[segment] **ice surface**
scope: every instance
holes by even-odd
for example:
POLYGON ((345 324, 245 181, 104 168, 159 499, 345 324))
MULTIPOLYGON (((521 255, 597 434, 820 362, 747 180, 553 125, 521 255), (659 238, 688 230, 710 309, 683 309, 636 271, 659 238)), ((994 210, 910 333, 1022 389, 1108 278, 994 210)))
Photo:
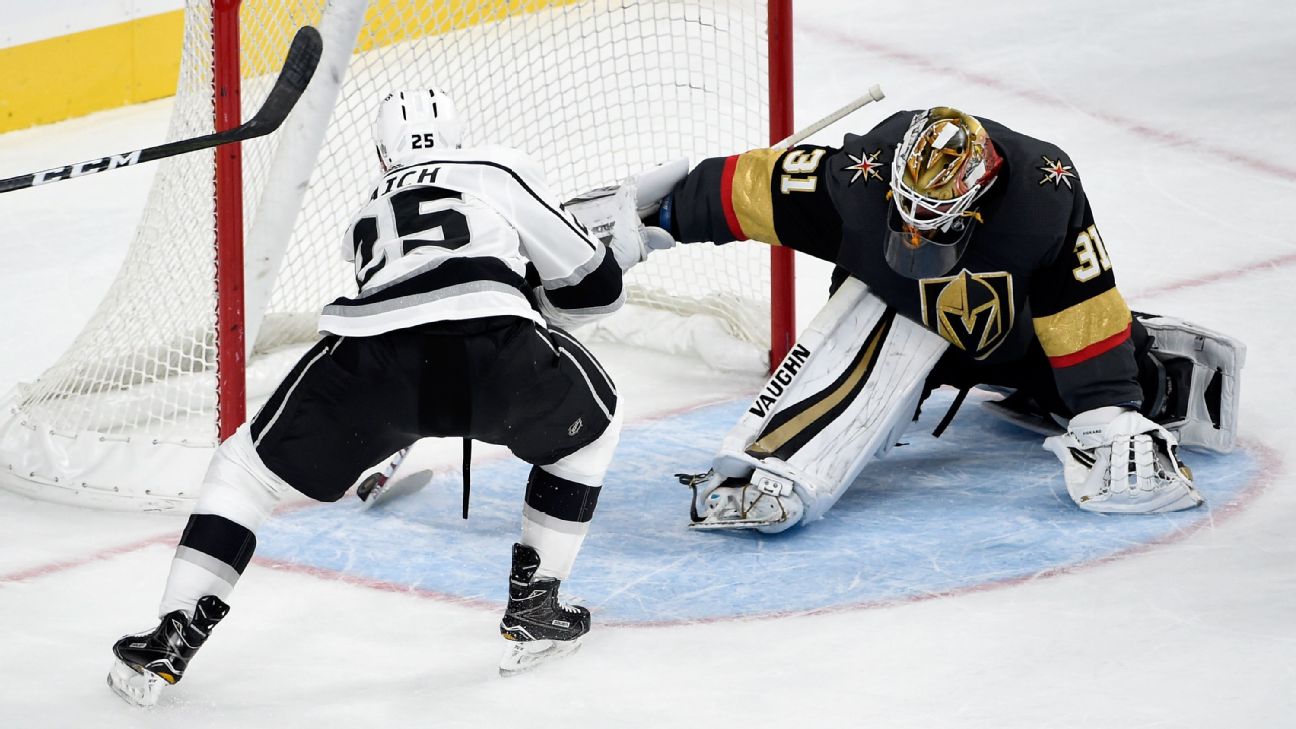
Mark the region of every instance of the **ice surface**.
MULTIPOLYGON (((887 468, 911 476, 923 496, 894 483, 858 487, 823 521, 778 539, 683 534, 684 490, 666 481, 663 494, 608 493, 607 533, 598 521, 571 585, 608 614, 579 655, 527 676, 499 681, 495 602, 507 565, 464 567, 456 592, 385 571, 403 568, 362 552, 378 544, 355 533, 364 519, 389 520, 433 561, 470 542, 465 530, 511 529, 521 494, 498 455, 481 450, 481 479, 500 468, 498 493, 482 484, 468 525, 456 524, 457 492, 436 486, 400 508, 328 521, 328 508, 291 503, 265 533, 265 554, 242 579, 231 612, 184 681, 154 712, 133 711, 102 685, 112 639, 150 623, 182 519, 57 508, 0 492, 0 727, 446 726, 451 727, 875 726, 880 727, 1296 727, 1296 500, 1292 488, 1294 314, 1283 295, 1296 268, 1296 235, 1282 217, 1296 186, 1289 76, 1296 63, 1296 6, 1286 3, 987 2, 957 7, 929 1, 890 4, 819 0, 796 6, 797 119, 808 123, 879 81, 889 97, 815 138, 827 143, 897 110, 949 103, 1060 144, 1083 176, 1122 288, 1135 307, 1182 316, 1241 338, 1249 346, 1241 427, 1248 451, 1214 461, 1201 483, 1212 510, 1146 521, 1084 516, 1063 507, 1060 483, 1045 479, 1048 456, 1019 435, 962 414, 953 429, 1001 450, 1021 489, 959 491, 933 476, 967 467, 952 444, 932 443, 933 468, 917 470, 901 448, 887 468), (820 614, 726 620, 709 610, 731 598, 760 604, 758 576, 777 580, 790 560, 809 567, 786 579, 807 589, 879 590, 820 614), (651 627, 643 595, 672 572, 699 594, 673 603, 678 616, 651 627), (970 527, 954 504, 984 504, 1009 520, 994 542, 970 527), (643 552, 615 559, 636 538, 664 551, 644 571, 643 552), (986 576, 975 585, 933 582, 940 574, 986 576), (898 567, 922 553, 941 555, 924 566, 898 567), (843 567, 858 557, 858 580, 843 567)), ((1 389, 36 376, 66 347, 110 281, 146 192, 149 170, 141 168, 0 196, 1 389)), ((156 143, 169 111, 162 102, 0 137, 0 177, 156 143)), ((598 352, 623 386, 633 430, 671 424, 664 414, 742 396, 758 383, 693 371, 674 373, 669 360, 604 346, 598 352)), ((664 438, 656 469, 696 469, 708 443, 664 438)), ((824 298, 825 267, 800 259, 800 320, 805 323, 824 298)), ((805 604, 754 610, 804 612, 805 604)))

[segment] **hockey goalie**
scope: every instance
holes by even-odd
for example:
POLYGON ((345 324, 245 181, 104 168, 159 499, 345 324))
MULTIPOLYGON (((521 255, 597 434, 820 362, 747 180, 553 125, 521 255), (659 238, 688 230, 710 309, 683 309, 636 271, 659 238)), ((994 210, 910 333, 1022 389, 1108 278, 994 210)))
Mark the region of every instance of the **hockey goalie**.
POLYGON ((1204 502, 1180 454, 1180 445, 1227 452, 1235 438, 1239 374, 1246 350, 1234 339, 1173 318, 1132 313, 1116 286, 1112 264, 1070 156, 1056 146, 948 107, 896 113, 863 135, 847 135, 841 148, 802 145, 789 149, 763 149, 703 161, 679 179, 643 220, 683 243, 752 240, 793 249, 836 264, 833 293, 723 442, 708 473, 683 479, 693 489, 692 526, 701 529, 752 529, 775 533, 819 518, 836 502, 871 460, 887 453, 926 395, 942 384, 960 389, 953 411, 971 386, 989 385, 1010 395, 991 409, 1049 434, 1043 445, 1059 458, 1068 492, 1079 508, 1095 512, 1142 513, 1188 510, 1204 502))

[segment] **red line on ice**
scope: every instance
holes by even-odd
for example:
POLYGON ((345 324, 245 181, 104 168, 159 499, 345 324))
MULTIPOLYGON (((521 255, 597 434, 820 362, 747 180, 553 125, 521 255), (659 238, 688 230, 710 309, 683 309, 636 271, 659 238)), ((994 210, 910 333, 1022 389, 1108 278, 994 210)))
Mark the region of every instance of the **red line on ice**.
POLYGON ((1131 293, 1131 298, 1145 298, 1242 277, 1254 273, 1273 270, 1296 263, 1296 252, 1249 264, 1240 267, 1157 285, 1131 293))
POLYGON ((1 575, 0 584, 8 582, 16 582, 43 577, 114 557, 134 552, 158 544, 178 542, 178 533, 167 533, 142 540, 96 551, 73 559, 54 562, 1 575))
MULTIPOLYGON (((165 544, 173 545, 178 544, 181 528, 174 531, 121 545, 100 549, 73 559, 57 561, 0 575, 0 584, 40 578, 138 551, 154 545, 165 544)), ((299 501, 284 502, 274 513, 278 514, 316 505, 314 501, 304 499, 299 501)))
MULTIPOLYGON (((822 615, 865 609, 882 608, 1003 588, 1088 569, 1147 551, 1154 547, 1179 541, 1208 526, 1212 527, 1240 512, 1252 501, 1267 489, 1282 469, 1282 458, 1278 452, 1260 443, 1245 443, 1257 456, 1260 466, 1256 477, 1239 495, 1237 499, 1213 510, 1204 518, 1176 533, 1087 562, 1064 566, 1026 576, 987 582, 962 588, 887 600, 880 600, 806 610, 784 611, 694 619, 643 621, 599 620, 601 626, 635 628, 672 626, 822 615)), ((253 560, 268 568, 301 574, 355 586, 489 611, 498 611, 501 605, 487 600, 462 597, 423 588, 389 582, 308 565, 258 557, 253 560)), ((44 577, 160 544, 170 543, 177 539, 176 534, 165 534, 135 542, 105 549, 71 560, 67 560, 0 575, 0 584, 44 577)), ((277 512, 291 511, 316 505, 313 501, 303 500, 283 505, 277 512)), ((674 413, 690 410, 691 406, 645 416, 644 421, 656 420, 674 413)))
MULTIPOLYGON (((37 579, 134 552, 159 544, 176 544, 179 539, 179 528, 176 531, 112 547, 105 548, 71 559, 52 562, 0 575, 0 584, 37 579)), ((488 606, 493 610, 499 607, 486 601, 477 601, 413 587, 352 576, 345 573, 257 557, 256 561, 278 569, 297 572, 385 591, 414 594, 418 596, 473 606, 488 606)), ((650 413, 635 419, 634 423, 651 423, 685 412, 724 402, 730 398, 721 398, 650 413)), ((319 503, 303 497, 299 500, 284 502, 274 511, 276 515, 319 505, 319 503)), ((508 453, 502 453, 481 460, 488 461, 503 458, 508 453)))
POLYGON ((392 593, 409 595, 445 603, 496 611, 500 610, 503 604, 477 598, 464 597, 401 583, 395 583, 298 563, 254 556, 253 562, 271 569, 302 574, 326 580, 392 593))

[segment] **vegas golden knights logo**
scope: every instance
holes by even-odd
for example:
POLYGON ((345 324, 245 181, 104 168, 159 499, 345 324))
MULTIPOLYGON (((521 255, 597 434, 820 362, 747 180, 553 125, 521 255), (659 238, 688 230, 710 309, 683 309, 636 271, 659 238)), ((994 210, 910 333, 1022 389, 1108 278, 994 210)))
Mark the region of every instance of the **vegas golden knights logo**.
POLYGON ((920 280, 922 316, 924 325, 976 359, 983 359, 994 351, 1007 337, 1013 326, 1014 310, 1011 274, 1006 272, 972 273, 965 269, 955 276, 920 280))

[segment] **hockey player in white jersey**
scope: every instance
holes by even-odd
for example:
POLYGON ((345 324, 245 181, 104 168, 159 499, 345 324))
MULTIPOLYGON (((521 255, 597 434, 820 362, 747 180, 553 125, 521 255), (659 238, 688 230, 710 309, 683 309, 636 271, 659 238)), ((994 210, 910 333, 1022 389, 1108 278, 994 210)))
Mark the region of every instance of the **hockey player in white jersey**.
MULTIPOLYGON (((504 445, 533 466, 525 493, 521 537, 513 547, 508 605, 499 630, 511 643, 500 668, 505 675, 574 649, 591 624, 588 609, 558 602, 559 584, 567 578, 588 529, 619 434, 621 412, 614 384, 594 357, 562 328, 607 315, 623 304, 622 270, 643 259, 652 236, 639 223, 632 195, 616 198, 628 210, 600 241, 563 210, 536 168, 517 151, 498 147, 461 148, 461 123, 445 93, 432 89, 393 93, 380 103, 374 139, 383 171, 343 239, 342 255, 354 264, 358 293, 327 304, 320 319, 321 340, 302 357, 257 414, 217 449, 171 565, 155 629, 117 641, 108 684, 124 699, 142 705, 154 704, 163 688, 180 680, 190 660, 228 609, 226 601, 254 552, 257 530, 289 488, 321 501, 336 501, 372 466, 426 436, 460 436, 504 445)), ((672 242, 657 230, 657 245, 672 242)))

